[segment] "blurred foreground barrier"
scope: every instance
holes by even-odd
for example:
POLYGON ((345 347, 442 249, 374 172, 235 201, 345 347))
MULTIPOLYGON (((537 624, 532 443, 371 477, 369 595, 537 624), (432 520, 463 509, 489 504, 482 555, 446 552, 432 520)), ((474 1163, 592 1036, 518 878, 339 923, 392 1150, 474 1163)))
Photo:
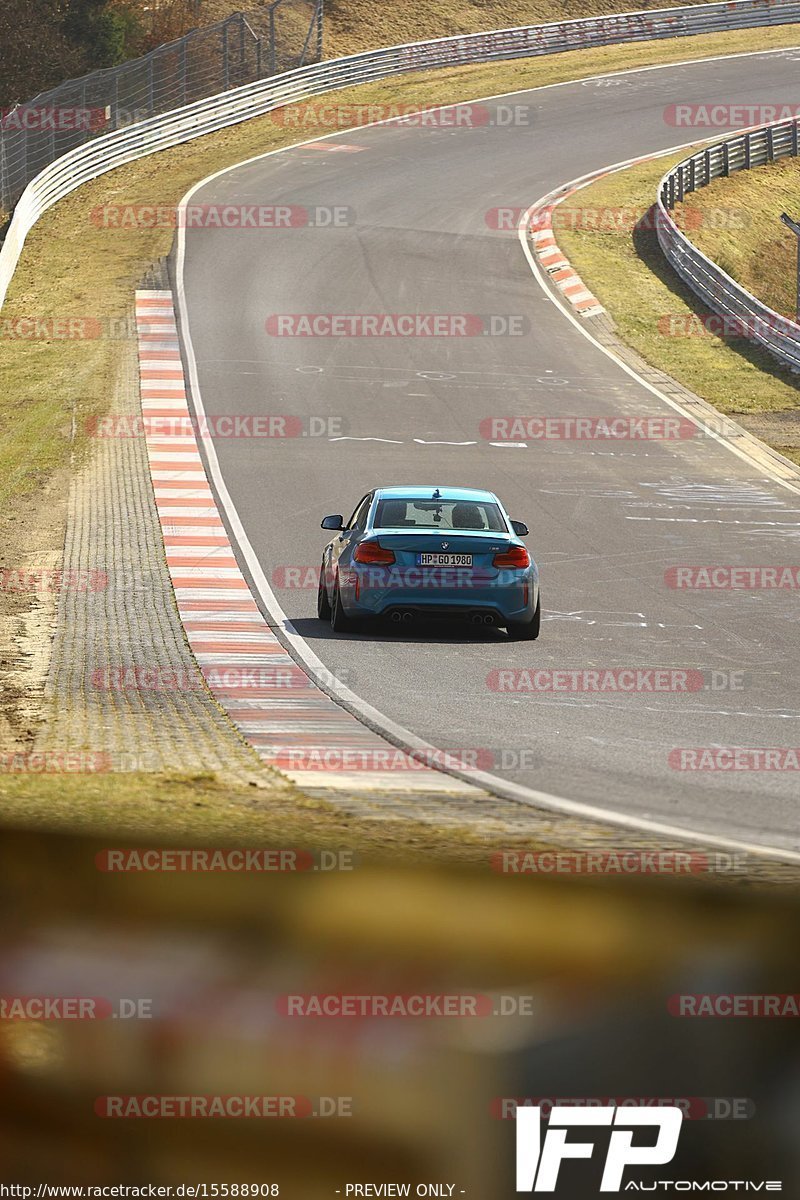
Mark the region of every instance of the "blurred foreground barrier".
MULTIPOLYGON (((688 1115, 671 1177, 783 1178, 785 1193, 796 1194, 798 1095, 795 1076, 800 1044, 800 996, 790 995, 798 976, 798 896, 774 884, 759 889, 674 878, 610 879, 498 874, 490 862, 467 868, 354 863, 352 870, 138 870, 139 849, 117 870, 107 870, 109 845, 84 837, 0 831, 0 904, 6 917, 0 936, 0 1174, 4 1182, 76 1184, 275 1184, 282 1196, 331 1197, 349 1181, 443 1181, 474 1197, 513 1195, 514 1109, 517 1103, 680 1103, 688 1115)), ((570 1166, 576 1197, 596 1194, 596 1162, 570 1166)))

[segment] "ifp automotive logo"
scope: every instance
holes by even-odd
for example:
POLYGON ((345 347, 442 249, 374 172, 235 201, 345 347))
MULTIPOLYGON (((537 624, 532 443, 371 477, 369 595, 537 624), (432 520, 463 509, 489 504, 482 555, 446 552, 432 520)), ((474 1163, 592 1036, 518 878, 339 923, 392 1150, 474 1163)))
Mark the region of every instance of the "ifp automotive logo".
POLYGON ((567 1142, 569 1128, 613 1126, 599 1188, 602 1193, 623 1191, 623 1176, 627 1166, 663 1165, 672 1161, 677 1149, 683 1114, 678 1106, 665 1106, 654 1109, 620 1108, 614 1105, 583 1108, 556 1105, 551 1108, 546 1133, 542 1140, 541 1107, 518 1108, 516 1115, 516 1192, 555 1192, 561 1165, 564 1159, 590 1159, 595 1147, 591 1141, 567 1142), (633 1146, 634 1131, 647 1126, 656 1127, 657 1135, 654 1143, 633 1146))
POLYGON ((595 1147, 593 1141, 567 1141, 568 1133, 572 1127, 611 1128, 598 1191, 602 1193, 658 1191, 664 1194, 691 1192, 771 1192, 784 1190, 782 1181, 757 1179, 661 1179, 644 1182, 625 1177, 626 1168, 662 1166, 672 1162, 677 1150, 684 1113, 679 1105, 661 1105, 650 1108, 604 1105, 580 1107, 562 1104, 550 1107, 546 1132, 542 1138, 542 1107, 518 1106, 516 1110, 516 1192, 555 1193, 562 1164, 567 1159, 592 1159, 595 1147), (655 1136, 637 1138, 637 1132, 648 1127, 656 1130, 655 1136))

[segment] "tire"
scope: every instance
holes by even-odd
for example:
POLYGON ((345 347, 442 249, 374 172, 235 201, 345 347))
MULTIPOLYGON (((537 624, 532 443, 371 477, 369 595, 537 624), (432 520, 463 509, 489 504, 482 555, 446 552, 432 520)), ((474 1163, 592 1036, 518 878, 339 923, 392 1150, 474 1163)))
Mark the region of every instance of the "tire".
POLYGON ((540 627, 541 601, 539 597, 533 617, 529 622, 509 622, 507 625, 507 632, 510 639, 514 641, 527 640, 535 640, 539 637, 540 627))
POLYGON ((342 605, 338 577, 334 585, 333 599, 330 608, 330 619, 331 629, 337 633, 352 631, 354 623, 345 613, 342 605))
POLYGON ((331 617, 331 607, 325 584, 326 567, 323 559, 320 574, 320 579, 317 598, 317 614, 319 619, 325 621, 330 621, 331 617))

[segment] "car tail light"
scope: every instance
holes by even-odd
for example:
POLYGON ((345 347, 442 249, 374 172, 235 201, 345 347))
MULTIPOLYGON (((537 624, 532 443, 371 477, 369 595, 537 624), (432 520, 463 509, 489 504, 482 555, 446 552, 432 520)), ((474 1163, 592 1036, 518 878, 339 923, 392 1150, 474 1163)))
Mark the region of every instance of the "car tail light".
POLYGON ((525 547, 521 546, 512 545, 507 550, 496 553, 493 559, 493 564, 495 567, 526 568, 530 566, 530 557, 525 547))
POLYGON ((383 547, 376 541, 368 541, 359 544, 353 555, 354 561, 366 564, 374 564, 389 565, 395 563, 395 556, 392 551, 383 547))

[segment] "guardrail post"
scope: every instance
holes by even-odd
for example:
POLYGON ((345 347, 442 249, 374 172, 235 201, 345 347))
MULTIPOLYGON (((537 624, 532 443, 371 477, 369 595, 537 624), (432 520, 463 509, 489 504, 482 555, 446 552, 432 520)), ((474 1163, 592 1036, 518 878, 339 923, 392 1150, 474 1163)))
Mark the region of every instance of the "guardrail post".
POLYGON ((722 144, 723 160, 723 173, 725 177, 728 177, 730 173, 729 164, 729 144, 727 141, 722 144))
POLYGON ((689 181, 688 190, 693 193, 696 189, 696 164, 695 159, 693 156, 689 161, 689 181))
POLYGON ((10 195, 10 181, 8 177, 6 142, 4 131, 0 127, 0 206, 7 211, 11 209, 12 203, 10 195))
POLYGON ((275 9, 280 0, 276 0, 269 8, 269 47, 270 69, 270 74, 275 74, 276 70, 276 56, 275 33, 275 9))
POLYGON ((798 124, 796 121, 792 123, 792 144, 791 155, 797 157, 798 155, 798 124))
POLYGON ((316 51, 316 55, 317 61, 321 61, 323 57, 324 10, 324 0, 317 0, 316 23, 317 28, 316 51))
POLYGON ((749 132, 745 136, 744 145, 745 157, 744 168, 748 171, 751 167, 751 136, 749 132))
POLYGON ((768 161, 773 162, 775 157, 774 152, 774 132, 773 127, 770 126, 767 130, 767 143, 768 161))

